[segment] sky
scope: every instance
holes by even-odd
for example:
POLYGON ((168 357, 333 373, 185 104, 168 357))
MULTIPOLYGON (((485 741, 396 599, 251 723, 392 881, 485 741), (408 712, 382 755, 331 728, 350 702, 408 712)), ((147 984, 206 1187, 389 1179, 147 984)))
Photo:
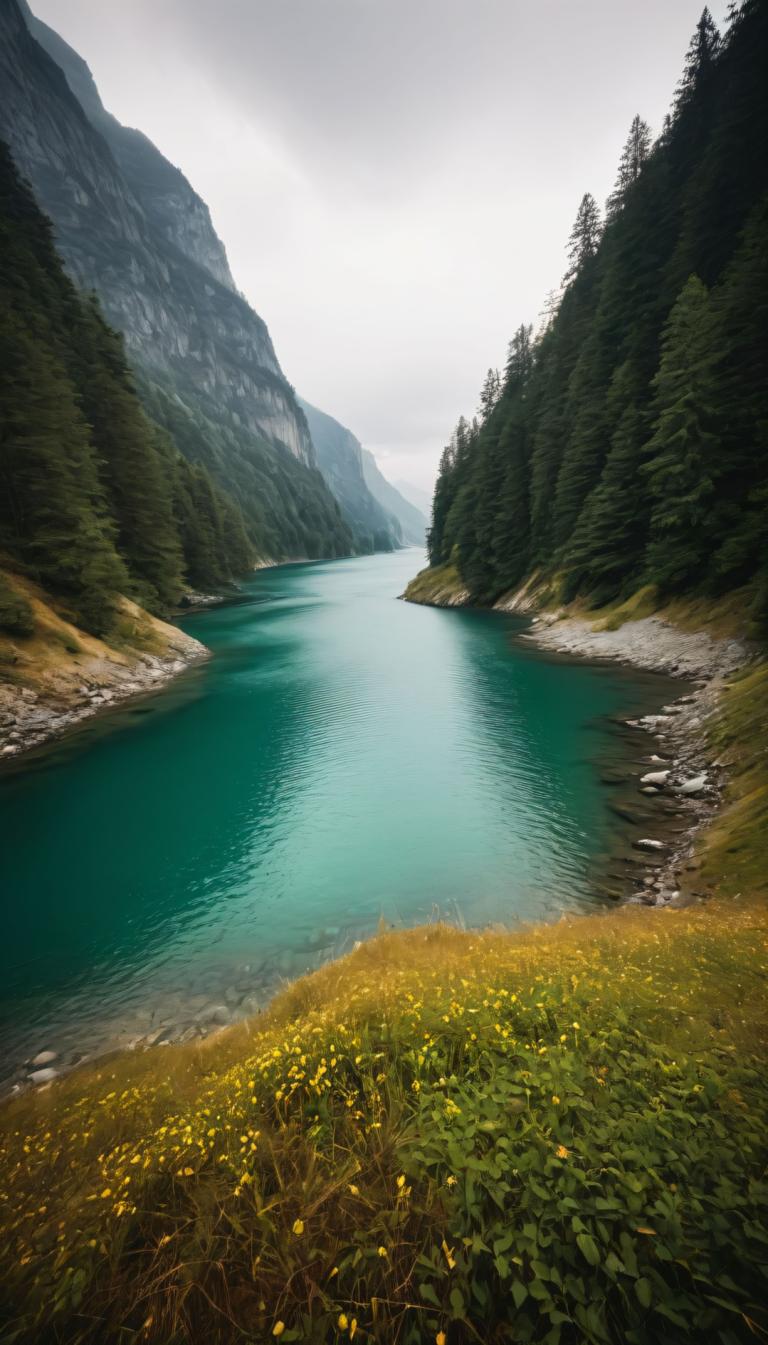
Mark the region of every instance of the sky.
MULTIPOLYGON (((178 166, 209 205, 239 288, 267 322, 284 372, 303 397, 346 424, 375 455, 387 476, 430 490, 442 448, 460 414, 473 415, 487 367, 503 366, 508 340, 520 322, 534 322, 565 269, 565 245, 581 195, 589 189, 601 203, 610 191, 631 120, 638 111, 658 132, 674 90, 703 0, 400 0, 32 0, 32 8, 87 59, 106 105, 123 123, 140 128, 178 166)), ((724 19, 726 0, 709 5, 718 23, 724 19)))

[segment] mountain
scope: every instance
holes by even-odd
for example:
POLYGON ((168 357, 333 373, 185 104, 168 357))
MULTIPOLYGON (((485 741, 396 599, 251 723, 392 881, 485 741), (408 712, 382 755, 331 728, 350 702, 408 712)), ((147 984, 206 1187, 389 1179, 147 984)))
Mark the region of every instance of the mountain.
POLYGON ((208 210, 180 172, 141 133, 121 126, 103 107, 88 67, 65 42, 14 0, 4 0, 0 10, 0 134, 54 225, 57 247, 72 278, 85 291, 96 291, 108 321, 123 334, 146 406, 188 459, 205 465, 239 505, 254 551, 273 558, 348 554, 352 536, 318 469, 306 420, 279 365, 266 325, 235 289, 223 247, 212 227, 208 210))
MULTIPOLYGON (((0 434, 0 564, 39 583, 61 603, 68 618, 95 636, 112 633, 125 595, 158 612, 177 602, 186 583, 211 587, 227 581, 254 562, 238 511, 218 492, 204 468, 188 463, 143 409, 135 391, 119 336, 108 327, 93 299, 80 295, 65 273, 53 246, 51 226, 17 172, 6 146, 0 141, 0 434)), ((22 635, 32 634, 31 615, 22 597, 10 592, 0 576, 0 628, 22 635)))
POLYGON ((393 483, 398 492, 426 518, 430 517, 432 504, 432 494, 408 482, 399 480, 393 483))
POLYGON ((362 447, 352 432, 330 416, 298 397, 298 403, 307 419, 316 453, 318 466, 352 529, 356 549, 362 552, 393 550, 401 544, 401 528, 399 522, 380 505, 367 486, 363 472, 362 447))
POLYGON ((478 601, 494 601, 538 572, 566 602, 578 594, 597 606, 651 584, 662 599, 693 592, 711 598, 743 587, 757 622, 768 622, 768 156, 768 5, 758 0, 731 6, 726 34, 721 36, 706 9, 697 27, 670 115, 655 145, 641 117, 634 118, 604 223, 593 197, 585 193, 570 240, 568 272, 545 329, 535 338, 524 323, 512 339, 503 379, 491 369, 482 392, 482 422, 461 421, 441 460, 430 540, 431 566, 456 565, 462 586, 478 601))
POLYGON ((400 525, 403 543, 424 547, 427 524, 427 520, 419 510, 402 496, 398 490, 388 482, 381 472, 374 456, 369 450, 362 449, 362 459, 364 479, 369 490, 381 507, 394 517, 400 525))

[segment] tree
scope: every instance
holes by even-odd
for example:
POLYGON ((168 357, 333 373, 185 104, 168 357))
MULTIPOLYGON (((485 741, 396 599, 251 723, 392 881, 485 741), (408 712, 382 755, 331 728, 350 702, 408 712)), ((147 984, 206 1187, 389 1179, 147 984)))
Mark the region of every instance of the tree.
POLYGON ((579 206, 574 224, 569 237, 568 248, 569 267, 563 280, 564 284, 574 278, 583 268, 589 259, 596 254, 601 234, 601 222, 599 208, 593 196, 587 192, 583 196, 579 206))
POLYGON ((606 204, 606 219, 610 220, 616 217, 624 205, 629 192, 637 181, 645 163, 650 154, 652 141, 650 127, 637 114, 631 124, 630 131, 621 156, 616 182, 614 189, 606 204))
POLYGON ((487 421, 495 407, 499 397, 501 388, 501 381, 499 371, 493 368, 489 368, 481 390, 478 412, 481 423, 487 421))
POLYGON ((717 440, 714 431, 714 362, 712 344, 713 329, 709 293, 695 274, 686 283, 672 309, 664 329, 660 367, 654 379, 653 434, 646 447, 647 460, 642 469, 652 494, 651 533, 647 554, 648 575, 665 592, 685 590, 701 579, 713 541, 708 529, 717 473, 717 440))
POLYGON ((696 28, 687 53, 683 74, 676 90, 674 107, 676 115, 681 113, 694 99, 711 80, 721 47, 720 34, 709 9, 705 7, 696 28))

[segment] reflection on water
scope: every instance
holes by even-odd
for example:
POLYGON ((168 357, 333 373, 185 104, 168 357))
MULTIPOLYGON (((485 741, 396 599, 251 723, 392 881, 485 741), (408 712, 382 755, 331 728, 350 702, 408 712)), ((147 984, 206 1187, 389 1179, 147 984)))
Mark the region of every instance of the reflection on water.
POLYGON ((423 558, 411 552, 260 572, 247 585, 252 600, 185 619, 184 627, 210 645, 216 657, 158 696, 91 727, 33 765, 0 780, 0 850, 6 914, 0 965, 3 1053, 12 1064, 42 1046, 89 1050, 138 1035, 164 1020, 183 1028, 228 994, 229 1010, 374 930, 380 918, 412 925, 438 911, 474 924, 548 916, 592 902, 587 878, 590 862, 608 844, 611 822, 593 763, 608 738, 604 718, 637 704, 638 684, 624 673, 559 663, 518 648, 511 637, 522 622, 492 614, 417 608, 395 600, 423 558))

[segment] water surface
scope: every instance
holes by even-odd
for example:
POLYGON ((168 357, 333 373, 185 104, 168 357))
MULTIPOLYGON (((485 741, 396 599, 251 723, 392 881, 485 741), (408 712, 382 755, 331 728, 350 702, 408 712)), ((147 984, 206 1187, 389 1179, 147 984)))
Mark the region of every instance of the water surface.
POLYGON ((594 903, 589 873, 615 830, 595 764, 609 739, 609 717, 635 710, 648 685, 624 672, 552 659, 514 642, 521 620, 483 612, 434 610, 396 601, 424 558, 409 552, 262 571, 247 582, 245 602, 187 618, 183 627, 209 645, 215 657, 143 703, 112 714, 0 780, 0 858, 5 915, 0 954, 1 1048, 12 1065, 42 1047, 90 1051, 137 1035, 160 1023, 189 1024, 209 1004, 267 993, 281 977, 297 974, 375 930, 380 918, 409 925, 439 914, 471 924, 549 917, 594 903))

